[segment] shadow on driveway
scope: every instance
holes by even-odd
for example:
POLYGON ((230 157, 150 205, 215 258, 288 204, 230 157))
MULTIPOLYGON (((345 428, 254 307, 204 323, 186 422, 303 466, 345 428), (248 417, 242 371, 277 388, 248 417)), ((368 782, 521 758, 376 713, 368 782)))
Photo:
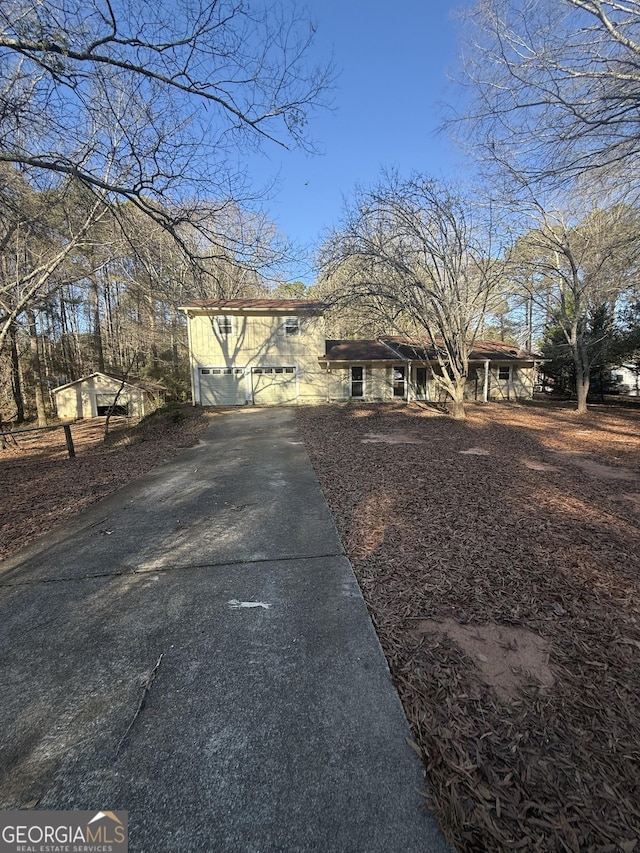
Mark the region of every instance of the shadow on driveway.
POLYGON ((198 445, 113 494, 56 531, 0 565, 0 729, 0 808, 128 810, 131 851, 385 851, 444 851, 448 849, 423 805, 423 767, 407 745, 408 727, 359 591, 289 409, 231 412, 216 419, 198 445))

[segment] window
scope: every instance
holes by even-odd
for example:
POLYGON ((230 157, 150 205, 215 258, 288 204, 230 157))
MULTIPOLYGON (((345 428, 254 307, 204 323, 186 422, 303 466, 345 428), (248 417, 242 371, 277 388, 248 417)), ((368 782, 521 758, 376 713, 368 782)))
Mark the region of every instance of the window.
POLYGON ((364 368, 361 366, 354 366, 350 368, 351 378, 351 392, 350 396, 353 398, 364 398, 364 368))
POLYGON ((221 315, 216 317, 217 327, 219 335, 223 337, 227 337, 231 335, 233 330, 233 321, 231 316, 221 315))
POLYGON ((200 373, 202 374, 200 375, 208 375, 212 372, 211 371, 210 369, 201 369, 200 373))
POLYGON ((254 374, 264 375, 279 374, 277 375, 286 374, 295 374, 295 367, 256 367, 251 369, 254 374))
POLYGON ((498 379, 501 381, 509 381, 510 377, 510 367, 508 366, 498 367, 498 379))
POLYGON ((298 335, 300 331, 300 319, 297 317, 287 317, 284 324, 285 335, 289 336, 292 335, 298 335))
POLYGON ((405 366, 398 366, 393 368, 392 367, 393 375, 393 394, 394 398, 405 398, 405 366))

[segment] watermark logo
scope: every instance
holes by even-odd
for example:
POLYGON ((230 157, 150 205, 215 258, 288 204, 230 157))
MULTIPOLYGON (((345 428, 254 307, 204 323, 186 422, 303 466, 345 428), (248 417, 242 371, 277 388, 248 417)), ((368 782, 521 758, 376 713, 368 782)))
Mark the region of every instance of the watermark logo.
POLYGON ((128 813, 124 811, 22 811, 0 811, 0 853, 128 853, 128 813))

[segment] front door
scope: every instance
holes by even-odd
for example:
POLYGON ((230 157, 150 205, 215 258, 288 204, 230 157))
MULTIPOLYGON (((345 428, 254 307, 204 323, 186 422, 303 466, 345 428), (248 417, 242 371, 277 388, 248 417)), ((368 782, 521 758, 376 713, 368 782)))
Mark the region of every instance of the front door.
POLYGON ((353 398, 359 399, 364 398, 364 368, 361 366, 352 366, 350 369, 350 385, 351 383, 350 396, 353 398))
POLYGON ((416 396, 417 400, 428 400, 428 370, 425 366, 415 368, 416 396))

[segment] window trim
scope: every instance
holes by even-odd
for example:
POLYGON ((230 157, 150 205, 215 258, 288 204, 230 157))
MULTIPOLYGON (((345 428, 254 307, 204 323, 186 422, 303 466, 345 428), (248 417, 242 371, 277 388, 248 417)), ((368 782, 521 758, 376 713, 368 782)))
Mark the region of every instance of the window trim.
POLYGON ((233 315, 225 315, 221 314, 216 316, 216 328, 218 337, 223 338, 227 338, 232 336, 234 332, 234 320, 233 315))
POLYGON ((392 385, 392 395, 393 399, 407 399, 407 368, 405 364, 401 364, 399 365, 392 365, 391 369, 392 385), (402 389, 402 393, 397 395, 396 391, 397 383, 401 383, 402 389), (395 377, 395 371, 402 371, 402 379, 400 380, 395 377))
POLYGON ((300 317, 296 316, 292 316, 284 318, 284 332, 285 336, 296 336, 301 334, 301 326, 300 317))

